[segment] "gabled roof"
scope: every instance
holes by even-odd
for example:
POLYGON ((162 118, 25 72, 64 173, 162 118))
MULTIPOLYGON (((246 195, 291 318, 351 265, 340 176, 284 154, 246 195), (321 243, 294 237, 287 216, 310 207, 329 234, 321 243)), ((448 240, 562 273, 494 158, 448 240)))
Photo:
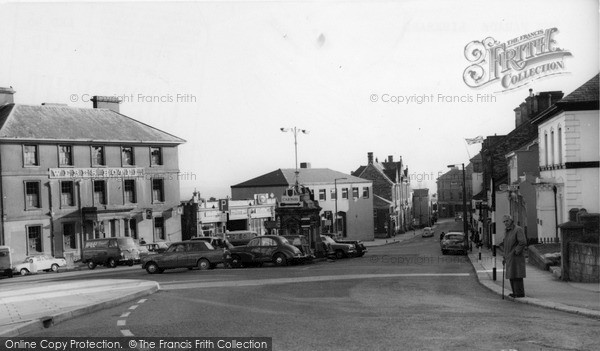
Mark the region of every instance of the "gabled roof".
POLYGON ((0 107, 0 140, 33 140, 40 141, 44 140, 82 142, 112 142, 145 143, 178 144, 184 143, 185 140, 108 109, 100 108, 79 108, 66 106, 48 105, 37 106, 14 104, 8 104, 0 107))
MULTIPOLYGON (((360 183, 370 183, 369 180, 364 179, 326 168, 299 168, 299 183, 305 185, 332 184, 337 179, 337 184, 360 183), (345 179, 338 179, 340 178, 347 178, 345 179)), ((277 186, 289 186, 295 183, 295 169, 279 169, 265 174, 241 183, 231 186, 231 188, 264 187, 277 186)))

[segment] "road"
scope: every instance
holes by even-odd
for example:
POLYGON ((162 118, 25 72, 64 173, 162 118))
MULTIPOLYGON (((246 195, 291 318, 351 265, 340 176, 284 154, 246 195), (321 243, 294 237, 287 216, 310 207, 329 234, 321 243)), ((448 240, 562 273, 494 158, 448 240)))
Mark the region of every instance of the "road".
POLYGON ((591 350, 598 349, 598 336, 591 333, 600 326, 596 320, 501 299, 478 284, 472 267, 465 256, 457 255, 442 256, 439 249, 439 232, 460 228, 462 224, 451 221, 438 223, 435 238, 414 237, 402 243, 370 248, 365 257, 294 266, 233 269, 217 269, 210 271, 175 270, 151 276, 139 268, 98 269, 94 271, 48 275, 48 279, 81 279, 111 277, 157 280, 162 290, 140 301, 135 301, 65 322, 30 336, 146 336, 229 337, 234 336, 273 337, 273 350, 397 350, 402 349, 443 350, 591 350))

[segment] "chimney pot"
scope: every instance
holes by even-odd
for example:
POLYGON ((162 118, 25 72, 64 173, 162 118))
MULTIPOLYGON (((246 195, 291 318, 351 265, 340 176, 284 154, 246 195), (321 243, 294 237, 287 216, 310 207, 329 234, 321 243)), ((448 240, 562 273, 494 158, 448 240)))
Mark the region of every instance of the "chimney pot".
POLYGON ((13 95, 17 92, 11 88, 13 87, 7 87, 9 88, 4 87, 0 87, 0 106, 7 104, 11 104, 15 102, 14 101, 13 95))

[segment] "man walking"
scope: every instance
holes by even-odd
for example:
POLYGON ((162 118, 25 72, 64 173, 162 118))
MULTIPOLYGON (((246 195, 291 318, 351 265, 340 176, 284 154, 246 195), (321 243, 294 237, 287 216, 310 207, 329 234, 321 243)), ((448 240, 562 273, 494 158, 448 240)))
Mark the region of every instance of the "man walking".
POLYGON ((504 240, 502 244, 504 252, 504 261, 506 278, 510 280, 511 288, 513 293, 509 294, 510 297, 517 298, 525 297, 523 278, 526 278, 526 267, 524 251, 527 245, 526 238, 523 229, 520 227, 515 225, 512 217, 508 215, 504 215, 503 220, 506 230, 504 240))

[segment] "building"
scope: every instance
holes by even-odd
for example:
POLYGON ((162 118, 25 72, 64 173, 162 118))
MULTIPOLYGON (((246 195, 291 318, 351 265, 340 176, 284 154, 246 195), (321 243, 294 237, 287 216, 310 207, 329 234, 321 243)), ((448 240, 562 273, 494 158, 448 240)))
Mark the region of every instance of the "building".
MULTIPOLYGON (((463 199, 463 170, 453 166, 449 171, 443 174, 436 180, 438 195, 438 213, 440 218, 445 218, 454 217, 459 213, 462 217, 464 204, 463 199)), ((470 208, 473 190, 472 189, 472 182, 473 166, 469 163, 465 168, 466 202, 469 207, 466 212, 470 214, 470 208)))
POLYGON ((537 198, 537 226, 538 236, 542 238, 558 238, 558 225, 569 220, 569 210, 585 208, 589 213, 600 212, 599 197, 599 165, 600 161, 599 150, 599 76, 597 75, 590 80, 537 116, 531 123, 537 128, 539 139, 539 179, 535 182, 537 198))
POLYGON ((432 225, 431 214, 431 209, 428 188, 423 188, 421 189, 414 189, 412 198, 413 202, 413 222, 415 226, 420 227, 424 227, 432 225))
MULTIPOLYGON (((355 240, 373 240, 374 236, 373 213, 373 198, 372 181, 324 168, 311 168, 309 163, 301 163, 299 170, 299 183, 310 189, 321 210, 321 232, 334 234, 337 232, 342 237, 355 240)), ((231 186, 232 198, 239 199, 253 199, 255 194, 273 194, 279 203, 287 189, 296 183, 295 169, 279 169, 238 184, 231 186)))
POLYGON ((28 255, 47 254, 66 257, 69 261, 78 259, 85 241, 94 238, 127 236, 148 241, 162 240, 173 241, 181 239, 181 223, 180 219, 178 147, 184 140, 118 113, 118 101, 113 98, 94 97, 94 108, 77 108, 54 104, 35 106, 14 104, 12 89, 0 89, 0 180, 1 206, 0 245, 11 246, 16 261, 28 255))
POLYGON ((388 156, 387 162, 379 163, 377 159, 374 161, 372 152, 368 152, 368 161, 366 166, 361 166, 350 174, 361 178, 371 180, 373 184, 374 228, 376 236, 386 237, 405 232, 410 224, 411 208, 410 200, 411 196, 410 181, 408 174, 408 169, 404 167, 402 158, 398 161, 394 161, 393 156, 388 156))

